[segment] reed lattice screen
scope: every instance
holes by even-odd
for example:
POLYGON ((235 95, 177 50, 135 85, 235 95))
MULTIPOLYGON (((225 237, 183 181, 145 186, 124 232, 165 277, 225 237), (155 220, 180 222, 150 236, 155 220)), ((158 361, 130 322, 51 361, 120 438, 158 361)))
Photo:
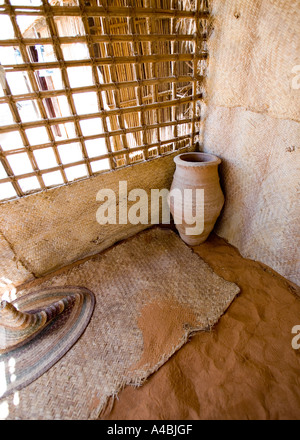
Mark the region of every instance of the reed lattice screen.
POLYGON ((193 144, 199 132, 200 115, 199 102, 202 96, 202 85, 206 64, 206 44, 208 9, 207 0, 0 0, 0 79, 2 90, 0 97, 0 199, 9 199, 92 176, 97 173, 155 158, 193 144))

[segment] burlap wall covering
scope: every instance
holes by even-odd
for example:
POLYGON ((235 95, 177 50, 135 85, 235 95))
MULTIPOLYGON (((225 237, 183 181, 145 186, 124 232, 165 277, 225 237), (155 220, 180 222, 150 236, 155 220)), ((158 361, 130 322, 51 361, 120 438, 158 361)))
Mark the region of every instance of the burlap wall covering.
POLYGON ((292 83, 295 76, 292 68, 300 64, 299 53, 300 47, 299 38, 300 16, 299 0, 226 0, 212 0, 211 4, 214 30, 209 40, 209 80, 206 87, 208 97, 211 104, 230 107, 242 106, 249 110, 265 113, 276 118, 290 119, 299 121, 300 117, 299 104, 299 92, 292 88, 292 83))
POLYGON ((222 159, 221 176, 226 198, 223 214, 218 223, 216 232, 238 248, 243 256, 262 261, 293 282, 300 283, 299 265, 296 260, 299 244, 298 224, 300 215, 297 199, 297 186, 299 182, 299 155, 300 113, 299 104, 300 92, 294 66, 300 65, 300 49, 298 33, 300 26, 300 8, 298 0, 255 0, 250 2, 246 0, 214 0, 212 5, 213 31, 209 43, 210 58, 207 85, 207 107, 205 111, 204 140, 204 150, 219 155, 222 159))
MULTIPOLYGON (((161 189, 170 187, 175 168, 174 157, 178 152, 162 158, 128 167, 79 182, 1 204, 0 215, 0 230, 5 238, 0 239, 0 293, 5 293, 5 278, 15 284, 19 284, 35 276, 41 276, 57 268, 65 266, 74 261, 99 252, 109 247, 118 241, 135 234, 149 226, 142 224, 134 225, 129 223, 125 225, 114 224, 100 225, 96 219, 96 212, 100 205, 96 198, 98 191, 104 188, 112 189, 116 194, 118 200, 119 181, 127 181, 128 192, 134 188, 141 188, 147 191, 148 195, 149 207, 151 202, 151 188, 161 189)), ((128 210, 133 203, 128 202, 128 210)), ((180 151, 189 151, 188 147, 180 151)))

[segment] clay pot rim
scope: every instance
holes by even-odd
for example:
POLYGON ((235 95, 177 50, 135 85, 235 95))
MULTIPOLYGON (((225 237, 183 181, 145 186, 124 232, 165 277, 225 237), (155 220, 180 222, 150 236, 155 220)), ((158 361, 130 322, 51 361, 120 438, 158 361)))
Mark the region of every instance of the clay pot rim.
POLYGON ((183 153, 178 155, 174 157, 174 162, 178 165, 189 167, 200 167, 215 166, 221 163, 221 159, 218 157, 212 154, 200 152, 186 152, 188 153, 183 153), (188 161, 181 158, 185 156, 187 157, 190 156, 196 156, 199 158, 207 159, 206 160, 202 161, 188 161))

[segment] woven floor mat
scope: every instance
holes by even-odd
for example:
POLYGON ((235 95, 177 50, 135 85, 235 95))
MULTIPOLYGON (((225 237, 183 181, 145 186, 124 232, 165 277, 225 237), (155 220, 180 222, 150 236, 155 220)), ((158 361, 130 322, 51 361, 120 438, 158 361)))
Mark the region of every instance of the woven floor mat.
POLYGON ((35 381, 15 394, 0 400, 0 406, 5 419, 71 419, 75 420, 96 419, 109 403, 125 385, 141 385, 147 377, 165 363, 172 354, 185 344, 193 332, 210 329, 225 311, 240 290, 238 286, 221 278, 172 231, 156 228, 145 231, 82 263, 39 282, 29 290, 20 291, 19 295, 54 286, 79 286, 87 288, 95 294, 96 302, 90 323, 79 340, 56 364, 35 381))

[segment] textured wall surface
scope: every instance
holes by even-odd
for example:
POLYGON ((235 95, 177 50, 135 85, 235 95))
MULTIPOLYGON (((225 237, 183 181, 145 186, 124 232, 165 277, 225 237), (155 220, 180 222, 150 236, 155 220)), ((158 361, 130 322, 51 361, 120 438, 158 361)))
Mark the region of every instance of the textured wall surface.
MULTIPOLYGON (((266 113, 277 118, 300 120, 299 96, 300 92, 293 89, 293 82, 300 84, 300 80, 295 79, 296 74, 292 70, 300 64, 300 41, 299 37, 300 19, 300 5, 298 0, 212 0, 213 31, 209 43, 209 80, 207 84, 207 95, 211 104, 230 107, 241 106, 249 110, 266 113)), ((298 77, 300 72, 299 66, 298 77)))
MULTIPOLYGON (((150 226, 145 224, 114 224, 100 225, 96 219, 96 213, 102 202, 96 200, 96 196, 99 190, 108 188, 113 190, 116 194, 117 204, 119 199, 119 181, 127 181, 128 194, 133 188, 140 188, 146 190, 148 197, 148 208, 151 201, 151 189, 170 188, 175 168, 174 159, 175 154, 171 154, 162 158, 128 167, 69 185, 1 204, 0 209, 0 230, 5 238, 0 243, 0 251, 4 257, 0 261, 0 276, 9 276, 11 282, 19 283, 33 276, 40 276, 84 257, 95 254, 128 237, 150 226)), ((128 211, 135 202, 128 202, 128 211)))
POLYGON ((293 72, 294 66, 300 65, 300 47, 298 34, 300 26, 300 5, 298 0, 255 0, 250 2, 245 0, 213 0, 214 30, 209 42, 210 56, 204 131, 204 150, 216 154, 224 160, 220 168, 221 179, 226 199, 223 213, 218 222, 216 232, 238 248, 243 256, 261 261, 292 281, 300 285, 299 250, 299 192, 300 90, 296 88, 298 80, 293 72))
POLYGON ((33 278, 33 276, 23 265, 21 261, 17 259, 15 254, 11 246, 1 233, 0 236, 0 294, 4 293, 5 291, 10 289, 10 284, 16 285, 33 278))

